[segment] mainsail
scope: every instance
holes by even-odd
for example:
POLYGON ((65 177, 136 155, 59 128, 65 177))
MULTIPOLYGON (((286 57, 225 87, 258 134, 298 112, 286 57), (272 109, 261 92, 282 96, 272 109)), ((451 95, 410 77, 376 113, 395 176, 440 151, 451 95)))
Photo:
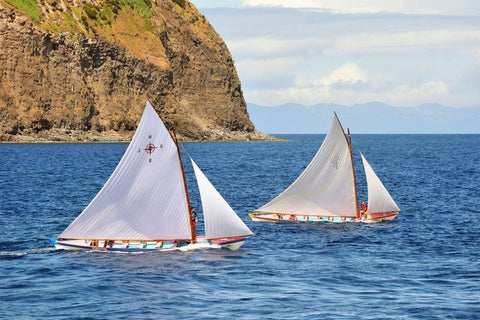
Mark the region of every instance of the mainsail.
POLYGON ((300 176, 285 190, 278 196, 255 211, 266 212, 303 215, 310 215, 356 217, 357 211, 353 168, 349 146, 341 124, 335 114, 329 131, 320 148, 310 163, 300 176))
POLYGON ((108 180, 92 201, 74 221, 60 234, 59 238, 70 239, 111 239, 146 240, 150 239, 167 240, 192 239, 188 202, 176 145, 169 132, 152 106, 148 101, 136 132, 120 162, 108 180))
POLYGON ((362 153, 361 155, 366 176, 368 192, 368 212, 371 213, 396 212, 400 212, 400 209, 395 202, 376 174, 371 167, 363 155, 362 153))
POLYGON ((254 234, 252 232, 234 211, 210 182, 193 160, 194 159, 190 158, 193 166, 199 189, 201 198, 204 220, 205 218, 205 235, 207 239, 215 239, 227 237, 244 236, 250 236, 254 234))

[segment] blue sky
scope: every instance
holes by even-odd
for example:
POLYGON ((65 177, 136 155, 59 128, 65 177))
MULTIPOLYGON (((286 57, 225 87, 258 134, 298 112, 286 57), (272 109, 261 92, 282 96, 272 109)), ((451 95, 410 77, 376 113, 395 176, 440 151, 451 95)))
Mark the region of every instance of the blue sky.
POLYGON ((274 106, 290 103, 295 103, 308 106, 323 103, 353 105, 376 101, 399 107, 412 107, 427 103, 436 103, 455 108, 480 107, 480 0, 390 0, 316 0, 250 0, 238 1, 193 0, 191 1, 210 22, 226 43, 232 54, 247 102, 265 106, 274 106))

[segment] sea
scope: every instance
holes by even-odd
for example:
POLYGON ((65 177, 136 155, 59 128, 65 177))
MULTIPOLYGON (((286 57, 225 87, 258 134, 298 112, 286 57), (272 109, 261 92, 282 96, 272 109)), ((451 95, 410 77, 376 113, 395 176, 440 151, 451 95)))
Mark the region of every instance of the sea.
POLYGON ((287 141, 247 142, 183 143, 181 147, 192 204, 199 215, 198 230, 202 230, 201 204, 187 153, 192 157, 221 194, 255 234, 239 250, 212 249, 189 252, 130 254, 91 252, 71 252, 54 249, 49 239, 60 234, 88 204, 112 173, 127 147, 125 143, 37 144, 0 144, 0 319, 480 319, 480 135, 352 135, 359 201, 368 199, 360 156, 361 151, 402 210, 394 221, 375 224, 308 222, 252 222, 247 213, 272 199, 292 183, 308 164, 326 135, 276 135, 287 141))

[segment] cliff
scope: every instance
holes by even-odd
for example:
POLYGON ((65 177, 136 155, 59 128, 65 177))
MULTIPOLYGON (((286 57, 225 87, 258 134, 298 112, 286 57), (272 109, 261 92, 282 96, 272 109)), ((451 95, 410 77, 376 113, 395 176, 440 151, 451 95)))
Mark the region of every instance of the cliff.
POLYGON ((174 127, 181 140, 237 140, 262 139, 267 137, 256 131, 248 115, 239 79, 231 56, 226 45, 204 17, 187 1, 177 0, 0 0, 0 141, 101 141, 128 140, 135 129, 148 98, 168 124, 174 127))

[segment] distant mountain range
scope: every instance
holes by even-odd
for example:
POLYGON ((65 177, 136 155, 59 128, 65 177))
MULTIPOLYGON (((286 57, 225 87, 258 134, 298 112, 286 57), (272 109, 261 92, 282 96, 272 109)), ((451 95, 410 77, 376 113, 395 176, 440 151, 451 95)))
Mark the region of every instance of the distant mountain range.
POLYGON ((321 104, 313 106, 306 106, 295 104, 289 104, 272 107, 267 107, 248 103, 248 109, 251 119, 255 125, 256 129, 265 133, 274 134, 307 133, 305 134, 326 133, 329 129, 334 111, 336 112, 345 128, 349 127, 352 133, 360 134, 364 133, 413 134, 458 133, 463 134, 480 133, 480 107, 472 108, 456 108, 448 107, 438 104, 426 104, 414 107, 393 107, 377 101, 363 104, 348 106, 329 104, 321 104))

